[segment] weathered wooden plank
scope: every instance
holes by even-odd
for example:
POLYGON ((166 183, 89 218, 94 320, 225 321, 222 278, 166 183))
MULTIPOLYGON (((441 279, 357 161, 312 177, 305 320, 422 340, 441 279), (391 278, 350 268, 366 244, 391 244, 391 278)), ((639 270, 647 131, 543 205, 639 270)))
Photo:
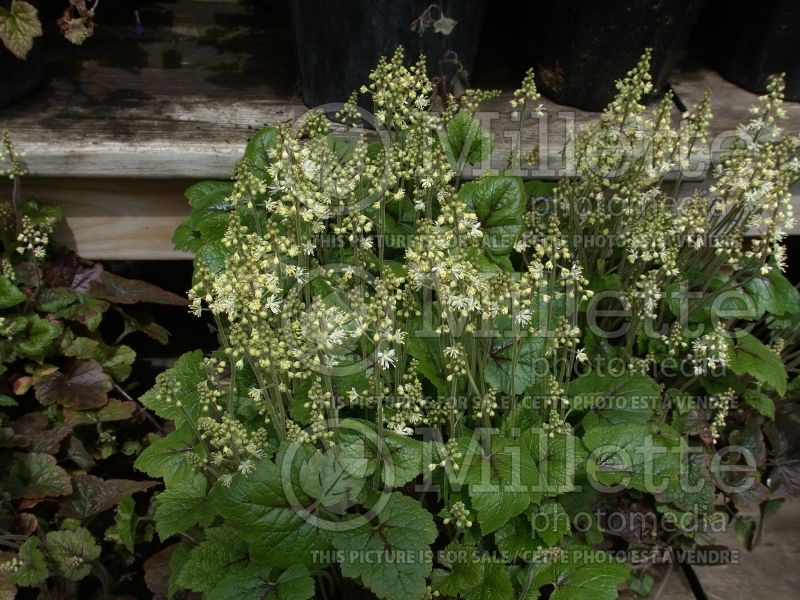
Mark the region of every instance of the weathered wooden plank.
MULTIPOLYGON (((42 106, 29 113, 0 112, 0 126, 10 130, 17 144, 25 153, 30 173, 35 176, 186 178, 221 177, 227 176, 249 138, 259 127, 299 119, 307 110, 296 96, 276 97, 274 89, 267 85, 225 98, 216 93, 204 95, 195 71, 141 70, 138 74, 122 73, 110 68, 96 67, 93 80, 85 82, 82 92, 92 101, 77 105, 65 89, 54 89, 42 106), (153 92, 135 91, 139 77, 147 79, 153 92)), ((501 167, 517 135, 521 135, 524 149, 538 143, 545 161, 527 174, 533 177, 556 177, 561 175, 561 153, 565 145, 569 127, 577 127, 597 116, 544 101, 549 117, 542 128, 536 119, 528 119, 518 133, 518 125, 510 121, 507 107, 508 94, 488 104, 480 115, 495 134, 497 141, 491 167, 501 167)), ((716 99, 712 135, 723 141, 747 115, 747 109, 756 96, 735 87, 708 70, 701 77, 692 73, 692 79, 675 83, 681 98, 692 102, 709 88, 716 99)), ((792 133, 800 133, 800 105, 789 102, 786 129, 792 133)), ((715 154, 725 145, 719 141, 715 154)))
POLYGON ((62 207, 66 218, 53 235, 58 243, 75 250, 82 256, 92 259, 127 259, 136 260, 189 258, 190 254, 174 251, 170 238, 174 230, 188 215, 189 208, 182 192, 193 182, 184 180, 163 181, 140 179, 75 179, 49 178, 24 180, 23 196, 56 203, 62 207))
MULTIPOLYGON (((106 15, 111 23, 98 28, 97 36, 78 49, 61 43, 49 66, 51 77, 38 93, 23 104, 0 111, 0 127, 9 129, 26 156, 31 175, 45 177, 143 177, 156 179, 226 177, 251 133, 262 126, 296 119, 307 112, 295 90, 294 48, 286 15, 249 4, 192 1, 175 3, 153 3, 141 11, 147 34, 142 40, 134 38, 124 15, 106 15)), ((710 70, 695 69, 675 74, 673 86, 682 100, 691 105, 708 89, 714 97, 715 117, 712 125, 713 135, 732 130, 748 116, 746 110, 756 96, 726 81, 710 70)), ((543 128, 537 120, 527 119, 522 126, 522 144, 526 149, 538 142, 543 160, 540 168, 525 173, 533 177, 557 177, 568 130, 597 116, 543 100, 549 118, 543 128)), ((510 120, 509 92, 484 106, 483 117, 496 135, 497 143, 491 166, 502 168, 519 126, 510 120)), ((800 133, 800 104, 789 104, 789 131, 800 133)), ((510 90, 517 82, 500 81, 495 84, 510 90)))

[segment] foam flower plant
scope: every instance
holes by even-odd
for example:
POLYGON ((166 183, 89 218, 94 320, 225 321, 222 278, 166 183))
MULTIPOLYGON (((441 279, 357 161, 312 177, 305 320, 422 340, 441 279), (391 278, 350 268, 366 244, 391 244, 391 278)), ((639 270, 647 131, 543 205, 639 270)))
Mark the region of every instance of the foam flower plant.
POLYGON ((61 207, 21 196, 24 163, 5 131, 0 140, 0 175, 7 179, 0 202, 0 598, 13 598, 18 588, 38 588, 40 595, 59 598, 86 597, 99 587, 110 591, 133 575, 136 545, 151 540, 156 532, 146 514, 147 504, 143 496, 157 484, 132 469, 133 460, 148 435, 155 436, 161 425, 126 392, 137 353, 127 343, 129 334, 145 334, 166 344, 169 332, 145 316, 137 316, 129 307, 143 302, 186 306, 186 299, 142 281, 123 278, 52 243, 51 235, 62 217, 61 207))
MULTIPOLYGON (((535 598, 546 588, 557 599, 614 598, 625 585, 645 595, 653 584, 652 563, 614 560, 607 550, 672 552, 685 544, 702 543, 719 523, 730 524, 751 541, 764 513, 798 489, 783 415, 796 394, 797 336, 800 296, 784 276, 783 236, 792 223, 789 186, 798 179, 797 143, 780 133, 782 82, 776 78, 713 172, 713 187, 682 196, 678 172, 705 144, 711 112, 709 99, 676 116, 670 96, 648 110, 641 102, 650 90, 649 54, 619 83, 617 100, 574 138, 574 170, 558 183, 527 182, 507 171, 465 181, 464 166, 488 159, 494 142, 473 114, 479 102, 497 94, 472 92, 435 113, 424 61, 408 66, 400 52, 380 62, 361 91, 372 100, 376 136, 354 128, 346 143, 318 110, 296 123, 258 132, 228 181, 202 181, 187 190, 193 216, 175 232, 176 247, 196 253, 191 309, 214 316, 220 350, 185 354, 141 400, 175 428, 144 451, 136 465, 167 485, 156 499, 155 519, 161 539, 176 538, 159 559, 170 561, 169 594, 185 588, 213 598, 307 598, 365 587, 381 599, 464 598, 535 598), (646 518, 647 527, 613 528, 607 511, 646 518)), ((509 107, 520 120, 540 112, 533 77, 528 76, 509 107)), ((366 117, 352 99, 338 119, 357 125, 366 117)))

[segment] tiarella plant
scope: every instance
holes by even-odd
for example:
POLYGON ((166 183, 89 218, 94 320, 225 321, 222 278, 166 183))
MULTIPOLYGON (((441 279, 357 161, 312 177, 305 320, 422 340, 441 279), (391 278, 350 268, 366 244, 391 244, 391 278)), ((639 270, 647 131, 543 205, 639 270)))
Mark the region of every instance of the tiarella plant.
MULTIPOLYGON (((196 253, 191 310, 213 315, 222 348, 206 357, 199 351, 183 355, 141 400, 175 428, 143 451, 136 466, 167 486, 156 498, 155 523, 161 539, 176 541, 151 562, 170 565, 169 584, 153 588, 168 595, 185 588, 215 598, 354 597, 358 585, 387 600, 432 598, 614 598, 624 585, 646 596, 653 584, 651 557, 672 554, 730 524, 751 541, 764 515, 799 488, 793 445, 783 431, 792 424, 800 295, 781 273, 786 258, 780 241, 792 222, 789 188, 800 173, 796 142, 781 135, 782 82, 776 79, 713 172, 713 186, 682 198, 679 171, 705 146, 711 106, 707 97, 677 119, 670 96, 648 111, 640 102, 650 90, 647 54, 620 84, 617 99, 569 142, 573 169, 557 184, 525 181, 508 170, 465 182, 464 166, 486 160, 494 143, 473 112, 492 93, 471 91, 436 113, 423 62, 407 67, 400 53, 378 65, 362 92, 372 98, 374 118, 348 102, 337 115, 339 122, 374 124, 375 136, 353 132, 354 144, 334 137, 326 116, 314 110, 298 123, 261 131, 252 139, 229 181, 204 181, 186 191, 193 216, 175 232, 176 246, 196 253)), ((539 98, 530 73, 511 101, 514 115, 527 119, 539 98)), ((537 156, 534 150, 515 147, 509 158, 537 156)))
POLYGON ((0 163, 7 163, 3 173, 11 178, 11 197, 0 204, 0 470, 0 598, 13 598, 16 587, 36 587, 49 598, 82 597, 101 586, 109 591, 134 573, 134 544, 153 538, 154 529, 145 504, 132 495, 152 489, 158 482, 144 481, 131 467, 144 439, 157 433, 161 425, 128 395, 123 386, 131 373, 135 352, 120 340, 137 330, 166 343, 167 331, 152 322, 138 320, 126 307, 140 302, 185 305, 184 299, 145 282, 120 277, 67 251, 54 249, 49 237, 61 217, 60 207, 20 198, 21 163, 5 133, 0 151, 0 163), (114 314, 122 333, 110 344, 101 334, 108 313, 114 314))

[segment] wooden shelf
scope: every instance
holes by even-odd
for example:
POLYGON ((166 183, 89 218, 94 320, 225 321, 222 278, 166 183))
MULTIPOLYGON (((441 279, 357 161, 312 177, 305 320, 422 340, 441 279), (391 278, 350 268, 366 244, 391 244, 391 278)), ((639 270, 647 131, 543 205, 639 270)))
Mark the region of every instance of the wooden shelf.
MULTIPOLYGON (((30 175, 24 189, 32 195, 62 204, 68 221, 56 237, 88 258, 124 259, 185 258, 171 248, 170 234, 187 212, 181 191, 194 180, 227 177, 253 132, 266 125, 295 120, 307 111, 295 87, 294 48, 285 13, 258 5, 196 0, 173 3, 155 2, 141 12, 147 35, 136 40, 122 13, 115 23, 101 24, 96 36, 77 48, 52 38, 46 82, 29 101, 0 111, 0 128, 8 129, 25 158, 30 175)), ((676 73, 672 85, 680 100, 690 105, 710 90, 714 101, 713 134, 729 131, 748 117, 747 108, 757 98, 705 68, 676 73)), ((598 115, 543 101, 549 115, 544 138, 536 125, 523 127, 523 146, 540 142, 540 153, 553 165, 559 165, 569 121, 577 127, 598 115)), ((508 93, 486 105, 485 116, 497 139, 492 166, 503 166, 517 125, 509 121, 508 93)), ((791 133, 800 133, 800 104, 787 105, 791 133)), ((561 172, 549 169, 526 173, 533 177, 557 178, 561 172)), ((508 90, 512 83, 498 82, 508 90)))

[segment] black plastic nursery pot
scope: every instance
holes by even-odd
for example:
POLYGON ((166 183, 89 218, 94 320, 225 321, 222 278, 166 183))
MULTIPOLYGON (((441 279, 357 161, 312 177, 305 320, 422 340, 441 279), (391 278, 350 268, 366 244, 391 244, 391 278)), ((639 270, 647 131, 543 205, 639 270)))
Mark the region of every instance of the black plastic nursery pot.
POLYGON ((664 93, 669 76, 681 54, 707 0, 564 0, 564 1, 531 3, 530 21, 532 28, 531 50, 538 88, 546 95, 560 103, 592 111, 602 110, 613 98, 616 91, 615 82, 623 77, 636 63, 647 47, 651 48, 654 95, 664 93))
MULTIPOLYGON (((41 36, 34 41, 33 47, 28 54, 25 60, 19 59, 9 51, 0 43, 0 108, 11 104, 24 98, 34 90, 42 79, 44 59, 41 36)), ((0 6, 7 9, 11 6, 11 0, 0 0, 0 6)), ((39 5, 38 1, 28 1, 35 6, 39 5)))
POLYGON ((431 0, 291 0, 291 11, 297 51, 299 82, 305 104, 313 107, 328 103, 344 101, 364 84, 381 56, 391 57, 398 46, 405 47, 408 62, 416 60, 421 53, 425 53, 429 75, 443 77, 448 87, 459 67, 452 61, 439 61, 455 53, 464 70, 471 71, 479 41, 487 0, 445 0, 431 4, 431 0), (432 26, 421 34, 411 30, 411 24, 430 7, 435 19, 441 14, 458 22, 451 34, 446 36, 434 33, 432 26))
POLYGON ((773 0, 757 3, 734 0, 711 2, 708 11, 708 21, 717 28, 716 34, 711 38, 712 50, 717 67, 723 76, 740 86, 757 93, 765 93, 767 80, 772 74, 784 73, 786 77, 786 99, 800 102, 800 52, 797 47, 800 40, 800 3, 796 0, 773 0))

